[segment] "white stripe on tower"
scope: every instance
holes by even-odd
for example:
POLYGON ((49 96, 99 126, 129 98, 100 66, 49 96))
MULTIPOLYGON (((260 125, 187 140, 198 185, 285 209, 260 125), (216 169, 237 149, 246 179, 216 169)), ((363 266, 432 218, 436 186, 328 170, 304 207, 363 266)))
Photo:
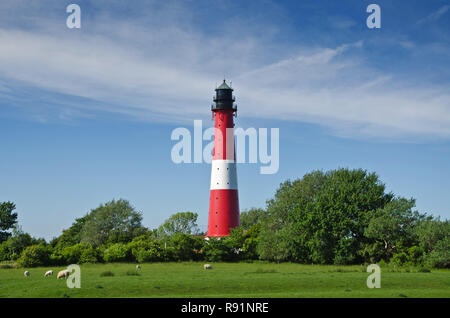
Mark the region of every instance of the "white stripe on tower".
POLYGON ((236 165, 235 160, 213 160, 212 163, 211 181, 210 190, 219 190, 223 189, 236 190, 238 189, 237 182, 237 178, 236 165))

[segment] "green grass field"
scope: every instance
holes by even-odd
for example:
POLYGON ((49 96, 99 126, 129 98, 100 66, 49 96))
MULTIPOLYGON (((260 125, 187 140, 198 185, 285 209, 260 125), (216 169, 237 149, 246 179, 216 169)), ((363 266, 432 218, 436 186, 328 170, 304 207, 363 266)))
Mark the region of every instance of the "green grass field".
POLYGON ((187 262, 183 263, 153 263, 143 264, 138 276, 129 275, 135 272, 135 264, 91 264, 81 265, 81 289, 68 289, 64 279, 57 280, 56 273, 64 267, 42 268, 30 268, 31 277, 24 277, 24 269, 0 269, 0 297, 151 297, 222 297, 226 298, 241 297, 357 297, 450 297, 450 270, 433 270, 427 273, 418 272, 414 269, 407 270, 403 269, 394 270, 389 268, 382 268, 380 289, 370 289, 365 285, 368 274, 363 266, 337 266, 303 265, 288 263, 277 264, 269 263, 211 263, 213 270, 203 270, 203 263, 187 262), (54 269, 55 275, 44 279, 44 272, 49 269, 54 269), (105 276, 101 274, 110 270, 115 276, 105 276))

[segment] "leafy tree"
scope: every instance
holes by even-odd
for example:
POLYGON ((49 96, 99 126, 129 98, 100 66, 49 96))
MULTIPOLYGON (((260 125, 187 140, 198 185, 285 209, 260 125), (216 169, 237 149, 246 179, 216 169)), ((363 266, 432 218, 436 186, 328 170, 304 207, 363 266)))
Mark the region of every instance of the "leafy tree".
POLYGON ((50 244, 58 249, 61 249, 68 246, 72 246, 77 244, 81 242, 82 234, 82 230, 85 224, 89 217, 88 214, 80 218, 75 219, 75 220, 69 229, 63 230, 62 234, 50 244))
POLYGON ((267 215, 266 211, 264 209, 256 208, 250 208, 252 209, 242 211, 240 214, 240 226, 245 229, 249 229, 251 226, 259 223, 263 221, 263 220, 267 215))
MULTIPOLYGON (((414 228, 426 217, 411 209, 415 206, 415 199, 408 200, 404 198, 396 198, 390 202, 384 207, 372 212, 372 217, 364 233, 366 237, 375 241, 381 242, 383 247, 383 252, 381 256, 387 262, 395 252, 400 250, 405 246, 409 246, 413 245, 415 239, 414 234, 414 228)), ((404 251, 397 256, 397 259, 402 260, 409 255, 404 251)))
POLYGON ((161 236, 171 236, 178 233, 189 234, 197 234, 199 230, 197 223, 198 214, 191 212, 180 212, 175 214, 174 214, 161 225, 158 230, 161 236))
POLYGON ((434 247, 432 251, 425 256, 425 263, 431 267, 444 268, 450 268, 450 237, 448 236, 443 239, 438 241, 434 247))
POLYGON ((12 235, 9 239, 5 241, 0 244, 0 260, 17 260, 20 256, 23 250, 28 246, 41 244, 46 245, 45 239, 37 239, 33 238, 30 234, 24 232, 19 225, 16 224, 13 228, 12 235))
POLYGON ((0 203, 0 243, 8 239, 11 235, 11 234, 8 230, 12 228, 17 222, 17 213, 13 212, 16 208, 14 203, 7 201, 8 202, 4 202, 0 203))
POLYGON ((437 219, 427 218, 418 224, 418 225, 415 229, 415 233, 419 246, 427 253, 431 252, 435 247, 438 242, 445 239, 449 237, 450 233, 450 222, 447 220, 442 222, 438 217, 437 219))
POLYGON ((133 208, 128 201, 122 199, 116 200, 118 201, 113 200, 91 211, 86 217, 87 217, 81 231, 81 242, 89 243, 96 246, 106 243, 111 237, 120 237, 120 241, 131 241, 133 237, 139 233, 138 230, 142 227, 141 223, 142 219, 142 214, 133 208))
POLYGON ((196 260, 199 258, 198 252, 202 247, 204 238, 199 239, 187 234, 181 233, 176 233, 170 238, 169 244, 173 249, 175 260, 180 261, 196 260))
POLYGON ((393 195, 385 192, 385 186, 379 180, 377 175, 361 169, 354 170, 344 169, 337 169, 325 173, 317 171, 307 174, 301 179, 284 182, 277 191, 274 198, 268 201, 267 208, 268 217, 264 220, 258 245, 258 252, 262 259, 281 261, 292 261, 308 263, 354 263, 362 260, 358 253, 365 239, 364 231, 370 220, 371 212, 383 207, 392 200, 393 195))

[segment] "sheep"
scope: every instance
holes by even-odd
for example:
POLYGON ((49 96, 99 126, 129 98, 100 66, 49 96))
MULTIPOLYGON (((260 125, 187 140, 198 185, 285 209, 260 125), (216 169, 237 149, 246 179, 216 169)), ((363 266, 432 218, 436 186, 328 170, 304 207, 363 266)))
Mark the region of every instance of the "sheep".
POLYGON ((70 274, 68 270, 63 270, 59 272, 58 271, 57 278, 57 279, 64 278, 66 278, 67 279, 69 275, 70 274))
POLYGON ((204 267, 205 270, 212 269, 212 266, 209 264, 205 264, 204 267))
POLYGON ((140 270, 141 268, 141 266, 140 265, 136 265, 136 270, 140 270))
POLYGON ((30 272, 29 271, 25 271, 24 274, 25 277, 29 277, 30 276, 30 272))
POLYGON ((50 276, 53 275, 53 270, 48 270, 50 271, 45 272, 44 277, 50 276))

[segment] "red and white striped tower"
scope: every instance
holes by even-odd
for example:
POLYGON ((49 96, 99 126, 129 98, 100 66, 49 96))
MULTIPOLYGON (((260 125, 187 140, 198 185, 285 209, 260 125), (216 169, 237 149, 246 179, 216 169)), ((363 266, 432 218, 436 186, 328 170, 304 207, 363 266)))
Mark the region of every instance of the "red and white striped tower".
POLYGON ((239 210, 237 180, 234 140, 234 125, 233 118, 237 112, 237 108, 234 104, 235 99, 232 94, 233 90, 225 81, 216 89, 216 95, 214 99, 215 104, 211 108, 215 122, 215 130, 211 178, 210 193, 209 217, 207 237, 220 237, 229 235, 231 228, 239 226, 239 210))

